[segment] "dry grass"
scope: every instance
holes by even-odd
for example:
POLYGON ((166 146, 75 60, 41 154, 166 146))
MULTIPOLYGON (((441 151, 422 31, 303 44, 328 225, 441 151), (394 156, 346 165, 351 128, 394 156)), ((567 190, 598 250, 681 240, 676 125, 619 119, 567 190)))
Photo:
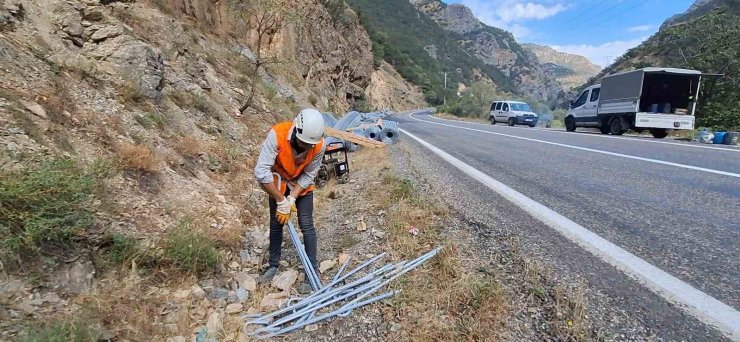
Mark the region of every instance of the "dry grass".
POLYGON ((364 150, 354 158, 354 163, 359 163, 377 175, 383 185, 367 189, 369 198, 380 198, 378 205, 386 210, 387 250, 396 259, 412 259, 436 246, 444 245, 444 249, 439 255, 398 282, 394 286, 402 291, 400 296, 394 299, 390 308, 385 313, 386 319, 401 323, 401 328, 392 338, 407 341, 482 341, 495 340, 502 330, 507 311, 507 301, 505 293, 491 275, 474 272, 471 266, 463 263, 459 247, 444 237, 441 229, 449 215, 446 205, 423 196, 411 180, 400 178, 392 173, 386 150, 364 150), (412 224, 420 231, 415 237, 407 231, 412 224))
POLYGON ((121 168, 125 170, 136 171, 150 173, 157 170, 159 162, 157 157, 152 148, 146 145, 136 144, 127 144, 119 147, 118 152, 119 160, 121 168))
POLYGON ((173 147, 178 153, 184 157, 194 157, 203 151, 203 146, 201 141, 191 136, 178 137, 180 138, 175 139, 173 147))
POLYGON ((126 83, 115 86, 118 93, 118 97, 120 102, 128 107, 139 108, 146 104, 148 99, 141 90, 130 84, 126 83))

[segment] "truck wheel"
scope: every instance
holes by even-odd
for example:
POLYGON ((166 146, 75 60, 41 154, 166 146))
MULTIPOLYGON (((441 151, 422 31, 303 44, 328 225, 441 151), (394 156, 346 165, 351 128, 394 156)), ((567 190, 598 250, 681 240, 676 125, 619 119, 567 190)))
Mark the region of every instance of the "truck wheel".
POLYGON ((603 125, 599 126, 599 131, 600 129, 601 134, 609 134, 610 132, 610 126, 606 124, 601 124, 603 125))
POLYGON ((660 139, 664 138, 668 135, 668 131, 665 129, 652 128, 651 130, 650 128, 650 133, 652 134, 654 138, 660 139))
POLYGON ((564 124, 567 132, 574 132, 576 129, 575 119, 571 116, 569 116, 564 119, 564 124))
POLYGON ((514 118, 509 118, 508 121, 508 125, 510 126, 514 126, 515 124, 514 118))
POLYGON ((496 122, 494 117, 491 117, 490 119, 491 125, 495 125, 496 122))
POLYGON ((621 135, 625 132, 622 128, 622 122, 620 117, 613 117, 609 124, 609 132, 613 135, 621 135))
POLYGON ((534 127, 537 125, 533 124, 529 124, 529 127, 534 127))

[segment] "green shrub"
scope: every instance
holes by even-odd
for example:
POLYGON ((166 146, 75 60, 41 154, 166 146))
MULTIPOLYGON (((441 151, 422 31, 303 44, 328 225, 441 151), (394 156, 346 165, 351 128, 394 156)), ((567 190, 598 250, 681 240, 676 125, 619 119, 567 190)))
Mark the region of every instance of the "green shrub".
POLYGON ((93 222, 93 211, 91 198, 100 184, 94 173, 81 169, 70 158, 61 158, 44 162, 40 167, 25 170, 0 173, 0 244, 3 254, 12 254, 27 250, 36 250, 49 242, 65 244, 69 243, 73 237, 90 227, 93 222))
POLYGON ((214 240, 203 232, 198 229, 189 218, 184 218, 175 229, 171 230, 166 237, 165 246, 165 255, 181 270, 194 273, 204 273, 213 270, 218 263, 219 257, 214 240))
POLYGON ((112 243, 109 256, 111 262, 118 264, 121 264, 134 258, 141 253, 141 247, 138 241, 134 238, 121 234, 115 234, 112 238, 112 243))
POLYGON ((135 119, 142 127, 147 128, 158 127, 156 128, 163 129, 167 122, 167 118, 160 113, 152 111, 145 114, 136 116, 135 119))
POLYGON ((58 321, 60 322, 55 322, 45 327, 38 328, 31 331, 24 341, 29 342, 97 342, 100 335, 99 331, 93 327, 80 321, 58 321))

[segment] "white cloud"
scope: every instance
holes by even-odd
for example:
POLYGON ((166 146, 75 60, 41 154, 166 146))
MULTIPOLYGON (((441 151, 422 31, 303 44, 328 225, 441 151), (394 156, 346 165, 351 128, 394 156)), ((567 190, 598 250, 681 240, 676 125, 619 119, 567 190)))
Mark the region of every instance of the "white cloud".
POLYGON ((612 63, 617 58, 624 54, 628 50, 638 45, 649 37, 642 37, 637 39, 621 41, 621 40, 613 41, 598 45, 589 45, 585 44, 577 45, 550 45, 554 49, 560 51, 584 56, 594 63, 605 67, 612 63))
MULTIPOLYGON (((544 19, 555 15, 565 10, 568 7, 560 3, 548 4, 531 1, 511 0, 502 0, 498 1, 484 0, 461 0, 458 2, 470 8, 476 17, 484 23, 494 27, 502 28, 511 32, 518 40, 528 35, 532 32, 525 26, 520 21, 544 19)), ((553 2, 549 0, 545 2, 553 2)))
POLYGON ((544 19, 553 16, 567 8, 561 4, 556 4, 549 7, 545 5, 528 2, 526 3, 517 3, 507 6, 500 6, 497 13, 501 21, 510 22, 522 19, 544 19))
POLYGON ((646 25, 641 25, 629 27, 627 30, 629 32, 642 32, 651 30, 654 26, 655 25, 648 24, 646 25))

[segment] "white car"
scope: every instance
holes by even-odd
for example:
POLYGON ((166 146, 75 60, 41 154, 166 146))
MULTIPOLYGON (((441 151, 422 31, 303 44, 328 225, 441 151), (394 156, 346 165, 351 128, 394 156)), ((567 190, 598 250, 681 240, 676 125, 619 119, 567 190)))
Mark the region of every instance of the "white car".
POLYGON ((491 124, 500 123, 506 123, 510 126, 519 125, 527 125, 534 128, 537 123, 539 117, 535 114, 527 103, 516 101, 496 101, 492 103, 489 118, 491 124))

